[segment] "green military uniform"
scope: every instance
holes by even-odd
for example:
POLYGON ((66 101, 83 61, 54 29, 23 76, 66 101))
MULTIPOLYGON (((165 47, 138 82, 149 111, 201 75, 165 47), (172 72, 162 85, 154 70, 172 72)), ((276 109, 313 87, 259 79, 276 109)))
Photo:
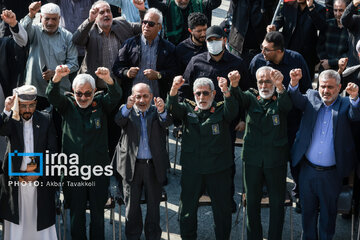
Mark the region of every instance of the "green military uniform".
MULTIPOLYGON (((116 82, 112 85, 108 85, 108 94, 96 94, 91 105, 84 109, 79 107, 76 102, 73 95, 69 95, 65 96, 60 93, 59 83, 54 83, 50 81, 46 91, 49 101, 62 116, 62 151, 68 156, 75 153, 79 156, 79 166, 89 165, 92 166, 99 165, 103 168, 111 163, 108 154, 108 141, 107 116, 117 105, 121 98, 122 92, 119 86, 116 82)), ((89 201, 91 214, 90 239, 104 239, 104 207, 108 197, 109 178, 103 174, 99 176, 92 175, 88 182, 95 183, 95 186, 88 187, 82 186, 78 187, 68 185, 69 181, 74 183, 85 182, 81 177, 82 173, 80 176, 64 176, 64 192, 66 203, 70 206, 71 222, 71 231, 72 239, 86 239, 86 222, 85 213, 87 200, 89 201)))
POLYGON ((174 96, 169 96, 167 100, 167 108, 174 118, 183 121, 183 130, 181 154, 180 160, 182 167, 181 185, 182 189, 180 199, 180 230, 182 239, 197 239, 197 215, 198 201, 205 188, 211 198, 214 217, 216 239, 229 239, 231 228, 231 165, 233 164, 229 126, 230 122, 236 117, 239 109, 236 99, 232 96, 225 98, 224 102, 217 103, 213 102, 211 108, 207 110, 199 110, 194 102, 187 100, 183 103, 178 103, 178 95, 174 96))
POLYGON ((266 182, 270 200, 270 211, 269 240, 281 239, 284 216, 284 202, 286 187, 286 178, 287 162, 289 159, 289 153, 287 133, 287 113, 291 110, 292 106, 291 100, 286 90, 282 93, 274 94, 271 99, 266 100, 261 98, 256 90, 252 89, 243 93, 240 88, 237 88, 236 97, 238 98, 240 107, 246 111, 246 129, 244 137, 244 144, 242 153, 245 189, 247 201, 247 214, 248 218, 247 225, 247 234, 249 240, 263 240, 260 213, 260 203, 262 195, 262 190, 263 182, 266 182))

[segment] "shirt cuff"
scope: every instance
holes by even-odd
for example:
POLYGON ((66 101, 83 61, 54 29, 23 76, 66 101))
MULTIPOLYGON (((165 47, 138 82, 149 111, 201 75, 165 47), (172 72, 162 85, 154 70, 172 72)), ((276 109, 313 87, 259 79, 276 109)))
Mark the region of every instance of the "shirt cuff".
POLYGON ((130 113, 131 109, 128 109, 125 104, 121 109, 121 113, 123 117, 128 117, 130 113))
POLYGON ((349 97, 350 101, 350 103, 351 103, 353 107, 357 107, 360 100, 360 99, 358 96, 357 99, 355 101, 349 97))
POLYGON ((165 109, 164 112, 160 114, 159 113, 161 121, 165 121, 167 116, 167 112, 165 109))
POLYGON ((11 114, 11 111, 7 111, 5 108, 3 111, 9 118, 11 114))
POLYGON ((290 83, 288 86, 288 90, 292 91, 296 91, 298 89, 299 85, 298 83, 297 85, 293 87, 293 85, 292 87, 290 83))

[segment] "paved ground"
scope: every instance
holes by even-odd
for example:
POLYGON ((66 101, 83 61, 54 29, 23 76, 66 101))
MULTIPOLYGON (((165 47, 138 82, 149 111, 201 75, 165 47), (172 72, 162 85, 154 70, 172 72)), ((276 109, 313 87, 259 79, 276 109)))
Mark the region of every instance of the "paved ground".
MULTIPOLYGON (((168 214, 170 238, 173 240, 181 239, 179 233, 178 211, 180 191, 180 181, 181 167, 177 164, 175 175, 172 168, 168 175, 169 183, 165 188, 168 196, 168 214)), ((206 206, 204 207, 200 207, 198 213, 198 240, 210 240, 215 239, 213 228, 213 217, 211 207, 206 206)), ((283 235, 283 239, 291 239, 290 222, 290 211, 292 212, 293 220, 293 239, 300 239, 301 233, 301 216, 294 212, 293 208, 288 208, 286 214, 283 235)), ((336 234, 335 235, 334 240, 339 240, 350 239, 351 235, 351 220, 344 220, 339 216, 337 220, 336 234)), ((236 162, 237 172, 235 178, 236 189, 235 200, 239 203, 242 186, 241 165, 240 153, 241 149, 237 147, 236 152, 236 162)), ((223 0, 221 7, 213 12, 213 24, 219 24, 225 16, 229 6, 229 0, 223 0)), ((242 221, 241 217, 238 224, 235 222, 236 214, 233 215, 231 239, 242 239, 242 229, 241 231, 242 221)), ((162 239, 167 239, 166 229, 165 204, 161 203, 161 227, 163 231, 162 239)), ((266 240, 269 217, 269 209, 262 209, 262 220, 264 235, 266 240)), ((109 223, 110 215, 110 211, 106 211, 106 239, 112 239, 112 229, 113 225, 109 223)), ((169 146, 170 150, 171 165, 173 168, 175 156, 175 140, 171 137, 169 146)), ((115 216, 115 235, 116 239, 119 239, 119 207, 117 204, 115 216)), ((121 216, 122 236, 124 240, 124 207, 122 207, 121 216)), ((288 187, 290 190, 293 184, 289 173, 288 183, 288 187)), ((66 232, 67 238, 70 240, 69 231, 66 232)), ((146 208, 147 207, 143 206, 143 212, 145 216, 146 208)), ((2 232, 2 227, 0 224, 0 239, 2 232)), ((63 221, 61 220, 61 225, 63 228, 63 221)), ((143 235, 141 239, 146 239, 143 235)), ((113 180, 114 189, 115 188, 115 184, 113 180)), ((244 239, 246 239, 246 235, 245 233, 244 239)), ((87 216, 89 219, 89 212, 87 216)))

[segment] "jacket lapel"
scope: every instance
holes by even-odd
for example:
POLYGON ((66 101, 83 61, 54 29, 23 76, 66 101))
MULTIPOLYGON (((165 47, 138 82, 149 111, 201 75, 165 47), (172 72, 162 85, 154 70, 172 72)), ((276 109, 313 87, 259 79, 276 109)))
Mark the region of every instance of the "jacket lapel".
POLYGON ((338 97, 334 104, 332 108, 333 131, 333 137, 334 139, 336 135, 335 133, 337 125, 338 118, 338 114, 341 103, 341 99, 339 98, 341 98, 339 95, 338 97))
POLYGON ((34 112, 33 117, 33 140, 34 148, 34 152, 37 152, 38 139, 40 130, 40 126, 39 117, 37 113, 38 112, 34 112))

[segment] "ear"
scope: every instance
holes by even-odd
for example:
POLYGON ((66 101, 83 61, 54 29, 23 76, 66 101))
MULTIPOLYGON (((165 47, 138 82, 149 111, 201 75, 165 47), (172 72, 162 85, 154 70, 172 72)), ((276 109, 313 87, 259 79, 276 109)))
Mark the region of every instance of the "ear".
POLYGON ((188 32, 191 33, 192 33, 192 31, 189 27, 188 29, 188 32))

